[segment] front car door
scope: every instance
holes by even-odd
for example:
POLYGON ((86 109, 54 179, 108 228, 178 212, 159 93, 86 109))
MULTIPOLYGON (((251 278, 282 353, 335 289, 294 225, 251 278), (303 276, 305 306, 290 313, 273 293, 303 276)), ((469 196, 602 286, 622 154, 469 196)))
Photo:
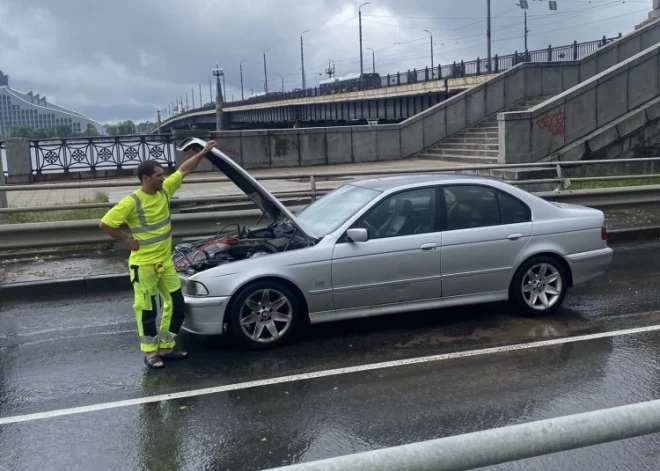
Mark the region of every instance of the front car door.
POLYGON ((438 198, 437 187, 401 191, 387 197, 377 204, 352 226, 366 228, 369 233, 369 241, 355 243, 340 239, 335 247, 332 265, 332 279, 335 309, 339 310, 441 298, 441 277, 440 248, 442 244, 442 234, 438 229, 436 211, 438 198))
POLYGON ((528 206, 518 199, 498 189, 485 185, 468 184, 464 185, 445 185, 440 192, 445 214, 442 255, 443 296, 448 297, 475 294, 507 291, 512 268, 518 255, 530 238, 532 233, 531 211, 528 206))

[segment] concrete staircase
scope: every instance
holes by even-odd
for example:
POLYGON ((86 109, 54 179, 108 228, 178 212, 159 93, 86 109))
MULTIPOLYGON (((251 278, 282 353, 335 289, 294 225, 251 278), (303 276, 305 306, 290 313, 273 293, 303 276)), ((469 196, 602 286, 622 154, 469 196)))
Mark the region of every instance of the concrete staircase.
POLYGON ((502 112, 515 111, 525 111, 547 100, 552 97, 537 97, 535 98, 527 98, 506 109, 492 115, 473 126, 458 132, 419 153, 414 157, 419 159, 474 164, 492 164, 497 163, 499 150, 497 114, 502 112))

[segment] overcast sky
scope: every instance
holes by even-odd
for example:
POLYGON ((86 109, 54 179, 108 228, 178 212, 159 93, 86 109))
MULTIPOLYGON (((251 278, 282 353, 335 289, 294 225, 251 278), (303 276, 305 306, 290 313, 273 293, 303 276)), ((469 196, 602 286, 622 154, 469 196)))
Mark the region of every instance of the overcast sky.
MULTIPOLYGON (((367 0, 106 0, 0 0, 0 69, 10 76, 11 87, 23 92, 33 91, 60 105, 80 111, 103 123, 126 119, 155 121, 157 107, 166 107, 178 97, 195 90, 195 104, 199 106, 199 83, 204 101, 209 102, 209 80, 216 61, 225 70, 228 99, 240 97, 239 63, 243 60, 245 95, 264 90, 263 52, 266 48, 269 90, 281 90, 283 77, 285 90, 301 86, 300 35, 305 29, 305 66, 308 87, 323 79, 329 58, 335 62, 337 76, 360 72, 357 7, 367 0)), ((486 0, 375 0, 363 7, 364 71, 372 71, 372 48, 375 52, 377 73, 384 74, 430 65, 430 38, 425 28, 434 34, 435 64, 486 57, 486 0)), ((557 0, 559 11, 550 11, 547 1, 529 0, 529 50, 593 39, 630 33, 652 7, 652 0, 557 0)), ((493 53, 503 55, 524 49, 522 11, 515 0, 492 0, 493 53)))

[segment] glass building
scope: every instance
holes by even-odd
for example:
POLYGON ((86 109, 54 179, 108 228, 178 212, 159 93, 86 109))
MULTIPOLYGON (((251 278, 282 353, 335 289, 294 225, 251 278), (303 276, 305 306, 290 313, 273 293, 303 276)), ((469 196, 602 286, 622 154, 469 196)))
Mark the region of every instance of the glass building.
POLYGON ((0 136, 6 137, 13 126, 24 125, 34 129, 43 128, 53 128, 58 125, 69 126, 74 133, 82 133, 87 129, 88 124, 92 124, 99 134, 103 134, 103 125, 79 113, 48 102, 46 96, 42 97, 38 94, 28 93, 22 93, 12 89, 9 84, 9 77, 0 70, 0 136))

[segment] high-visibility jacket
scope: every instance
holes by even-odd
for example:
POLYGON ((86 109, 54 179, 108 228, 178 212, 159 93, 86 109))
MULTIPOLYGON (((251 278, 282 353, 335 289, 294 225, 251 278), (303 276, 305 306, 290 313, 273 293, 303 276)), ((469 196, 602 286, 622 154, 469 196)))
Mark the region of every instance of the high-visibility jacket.
POLYGON ((172 236, 170 207, 169 202, 176 191, 181 187, 183 175, 177 170, 175 173, 166 178, 163 184, 163 188, 154 195, 150 195, 139 189, 121 199, 114 207, 110 209, 102 219, 102 222, 110 227, 117 228, 126 224, 139 245, 139 250, 131 252, 129 263, 135 265, 153 265, 157 263, 166 264, 171 261, 172 247, 172 236))

